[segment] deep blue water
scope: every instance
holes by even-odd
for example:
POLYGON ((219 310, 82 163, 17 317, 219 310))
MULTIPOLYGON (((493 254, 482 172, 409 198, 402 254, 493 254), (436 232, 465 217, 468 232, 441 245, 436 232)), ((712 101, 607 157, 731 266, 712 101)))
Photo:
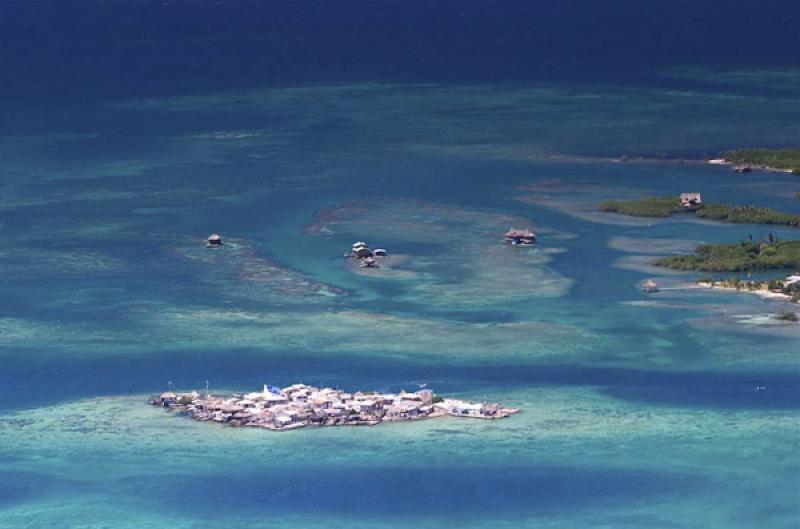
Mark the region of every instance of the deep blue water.
MULTIPOLYGON (((302 378, 309 383, 355 387, 365 379, 373 387, 383 390, 399 391, 408 380, 422 380, 444 392, 456 391, 467 386, 474 392, 496 387, 593 386, 615 397, 633 402, 729 409, 797 409, 800 405, 800 396, 797 391, 800 375, 796 372, 779 373, 756 370, 744 373, 717 373, 695 372, 665 373, 628 369, 587 368, 553 365, 506 365, 494 367, 425 366, 423 370, 409 362, 383 362, 378 367, 355 356, 338 355, 327 359, 311 358, 302 351, 290 351, 266 355, 259 351, 193 351, 186 353, 166 351, 143 352, 136 358, 114 358, 106 360, 78 361, 48 359, 41 361, 6 359, 3 364, 16 377, 4 381, 4 408, 9 409, 45 405, 86 396, 100 396, 112 394, 139 394, 159 391, 168 379, 183 389, 204 387, 205 379, 211 376, 217 386, 227 388, 240 386, 257 387, 265 381, 280 385, 290 385, 302 372, 302 378), (767 391, 757 392, 754 388, 767 385, 767 391), (236 357, 232 367, 225 357, 236 357)), ((23 352, 28 355, 35 356, 36 352, 23 352)))
POLYGON ((751 236, 797 238, 797 229, 691 222, 684 218, 642 224, 596 214, 596 203, 606 198, 699 190, 711 201, 752 204, 800 213, 796 176, 772 173, 733 174, 728 168, 663 160, 701 159, 738 146, 796 146, 800 131, 800 3, 788 1, 472 2, 6 2, 0 5, 0 289, 0 529, 59 527, 213 528, 222 527, 797 527, 800 337, 796 325, 776 323, 774 314, 797 306, 756 296, 680 289, 697 274, 668 274, 647 266, 648 257, 700 242, 734 242, 751 236), (442 393, 505 401, 523 411, 507 421, 397 424, 373 429, 301 430, 282 435, 195 424, 144 406, 144 398, 172 383, 181 389, 203 388, 207 379, 218 390, 242 390, 299 381, 347 388, 412 389, 424 383, 442 393), (341 252, 360 237, 411 258, 395 267, 406 276, 359 276, 341 264, 341 252), (539 247, 529 254, 495 244, 502 230, 524 221, 539 231, 539 247), (204 251, 202 239, 218 231, 231 243, 218 253, 204 251), (668 288, 648 298, 637 285, 650 276, 668 288), (616 163, 623 154, 662 160, 616 163), (319 286, 336 290, 332 298, 313 293, 319 286))
POLYGON ((112 1, 4 2, 1 22, 5 45, 0 53, 5 72, 4 90, 17 97, 86 99, 195 93, 228 88, 239 89, 267 84, 287 85, 300 82, 343 82, 382 79, 431 82, 485 82, 539 80, 636 80, 653 68, 689 64, 730 68, 798 66, 797 45, 791 32, 800 19, 800 6, 790 0, 780 0, 757 3, 725 0, 658 2, 623 0, 612 2, 566 1, 554 3, 512 0, 500 4, 486 0, 422 2, 392 0, 378 3, 363 1, 340 4, 313 2, 116 2, 112 1))

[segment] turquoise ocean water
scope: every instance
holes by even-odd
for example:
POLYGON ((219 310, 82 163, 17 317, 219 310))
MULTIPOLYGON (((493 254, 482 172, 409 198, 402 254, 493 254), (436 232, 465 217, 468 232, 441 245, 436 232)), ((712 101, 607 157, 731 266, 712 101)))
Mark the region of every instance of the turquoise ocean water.
MULTIPOLYGON (((693 162, 733 146, 792 145, 800 135, 800 68, 790 64, 692 64, 685 58, 637 66, 637 80, 596 75, 514 75, 478 56, 488 75, 428 76, 423 66, 403 80, 370 62, 356 75, 290 75, 287 82, 235 78, 211 52, 205 57, 228 76, 218 82, 157 72, 138 86, 88 77, 91 59, 70 59, 76 82, 64 66, 47 93, 33 66, 34 49, 9 63, 22 74, 7 84, 0 135, 0 283, 0 528, 516 527, 705 528, 797 528, 799 511, 800 327, 771 318, 790 304, 749 295, 682 288, 700 276, 653 269, 652 257, 686 251, 700 242, 733 242, 752 235, 797 238, 797 229, 676 220, 633 219, 598 213, 595 204, 607 198, 700 191, 708 200, 753 204, 800 213, 797 176, 773 173, 734 174, 728 168, 693 162), (519 406, 522 412, 504 421, 440 420, 365 428, 304 429, 279 434, 196 423, 145 405, 145 398, 172 383, 180 390, 202 389, 207 379, 218 392, 303 382, 357 389, 411 390, 425 383, 440 393, 519 406), (390 269, 365 274, 345 267, 341 256, 356 239, 391 249, 390 269), (538 247, 519 249, 500 244, 508 225, 530 225, 539 235, 538 247), (226 247, 210 252, 202 243, 211 231, 224 235, 226 247), (666 288, 657 295, 644 295, 638 285, 651 276, 666 288)), ((102 32, 100 21, 120 24, 111 10, 82 21, 103 34, 98 66, 112 71, 110 45, 134 70, 147 60, 159 65, 158 46, 132 52, 102 32)), ((224 55, 241 35, 202 33, 193 43, 224 55)), ((18 9, 18 23, 52 18, 18 9)), ((67 49, 93 40, 68 34, 67 49)), ((496 13, 487 32, 511 23, 496 13)), ((306 73, 311 69, 302 47, 295 52, 306 73)), ((116 16, 133 17, 122 3, 116 16)), ((541 50, 530 61, 542 65, 541 50)))

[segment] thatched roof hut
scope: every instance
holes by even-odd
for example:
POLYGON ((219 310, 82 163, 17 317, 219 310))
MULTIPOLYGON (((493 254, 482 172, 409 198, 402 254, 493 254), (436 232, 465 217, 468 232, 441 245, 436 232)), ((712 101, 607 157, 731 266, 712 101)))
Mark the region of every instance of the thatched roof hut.
POLYGON ((688 193, 681 193, 680 197, 681 205, 685 208, 689 208, 697 206, 702 204, 702 197, 700 193, 692 192, 688 193))
POLYGON ((534 244, 536 241, 536 235, 529 228, 523 229, 518 229, 511 227, 505 234, 505 242, 514 245, 522 244, 525 245, 534 244))

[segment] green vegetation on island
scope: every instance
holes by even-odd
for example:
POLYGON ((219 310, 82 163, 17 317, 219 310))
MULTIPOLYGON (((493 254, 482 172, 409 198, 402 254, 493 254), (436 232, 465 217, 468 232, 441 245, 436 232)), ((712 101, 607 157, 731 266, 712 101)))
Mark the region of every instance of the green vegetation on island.
POLYGON ((791 311, 781 311, 775 315, 775 319, 783 321, 793 322, 797 322, 799 319, 796 313, 791 311))
POLYGON ((699 204, 689 207, 684 207, 678 197, 645 197, 640 199, 626 200, 611 200, 601 203, 599 207, 601 211, 617 213, 625 215, 641 217, 668 217, 676 213, 694 213, 697 217, 732 223, 765 224, 800 227, 800 215, 782 212, 768 208, 752 206, 740 206, 725 204, 699 204))
POLYGON ((780 170, 790 170, 794 174, 800 174, 800 149, 796 148, 772 149, 761 148, 757 149, 742 149, 726 151, 722 154, 722 158, 726 161, 736 165, 749 165, 757 167, 780 170))
POLYGON ((708 204, 699 206, 695 211, 697 217, 732 223, 763 224, 782 225, 800 227, 800 215, 782 212, 768 208, 749 206, 735 206, 727 204, 708 204))
POLYGON ((697 283, 703 285, 714 288, 721 288, 739 291, 772 293, 781 294, 787 297, 793 302, 800 303, 800 281, 791 281, 790 278, 776 278, 768 280, 759 280, 755 279, 747 280, 743 280, 738 277, 720 279, 704 278, 697 280, 697 283))
POLYGON ((683 270, 734 272, 746 272, 770 269, 800 269, 800 241, 746 242, 727 244, 704 244, 697 247, 692 255, 672 256, 664 257, 654 261, 655 265, 674 269, 683 270))
POLYGON ((601 211, 617 213, 625 215, 643 217, 668 217, 675 213, 681 212, 685 210, 678 197, 646 197, 638 199, 624 201, 622 200, 609 200, 601 203, 599 207, 601 211))

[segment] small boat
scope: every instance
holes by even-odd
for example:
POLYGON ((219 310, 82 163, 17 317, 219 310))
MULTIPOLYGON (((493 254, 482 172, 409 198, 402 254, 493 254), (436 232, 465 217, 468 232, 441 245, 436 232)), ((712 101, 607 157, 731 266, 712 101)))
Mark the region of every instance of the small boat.
POLYGON ((386 257, 388 254, 387 250, 382 248, 377 249, 373 250, 373 255, 379 257, 386 257))
POLYGON ((643 283, 642 288, 643 292, 648 293, 654 293, 659 291, 659 289, 656 283, 656 282, 651 279, 649 279, 643 283))

